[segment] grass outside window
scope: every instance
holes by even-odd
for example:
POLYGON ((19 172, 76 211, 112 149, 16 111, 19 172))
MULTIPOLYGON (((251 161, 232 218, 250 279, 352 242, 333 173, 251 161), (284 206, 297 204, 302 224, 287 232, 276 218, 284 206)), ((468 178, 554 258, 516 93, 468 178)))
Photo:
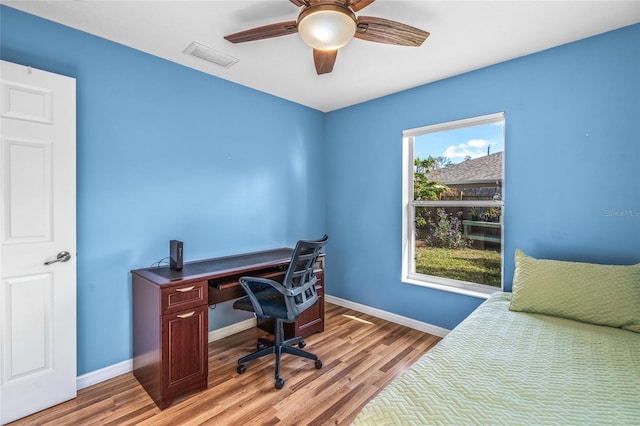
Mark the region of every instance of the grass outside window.
POLYGON ((416 273, 441 277, 475 283, 482 283, 496 288, 501 288, 501 255, 499 251, 468 248, 453 249, 428 247, 424 245, 416 244, 416 252, 415 269, 416 273))

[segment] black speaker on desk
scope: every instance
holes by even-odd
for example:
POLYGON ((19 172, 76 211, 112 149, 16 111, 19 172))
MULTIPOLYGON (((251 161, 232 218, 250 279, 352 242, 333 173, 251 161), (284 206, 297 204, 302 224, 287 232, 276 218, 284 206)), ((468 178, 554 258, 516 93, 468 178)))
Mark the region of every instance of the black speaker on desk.
POLYGON ((170 269, 180 271, 183 269, 183 242, 176 240, 170 240, 170 269))

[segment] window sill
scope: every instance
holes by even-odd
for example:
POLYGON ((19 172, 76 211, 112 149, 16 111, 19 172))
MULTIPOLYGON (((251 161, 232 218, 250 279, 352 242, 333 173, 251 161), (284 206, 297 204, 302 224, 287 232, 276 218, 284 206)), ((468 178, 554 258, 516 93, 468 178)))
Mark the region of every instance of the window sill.
POLYGON ((456 287, 449 285, 442 284, 420 280, 404 277, 402 280, 403 283, 425 287, 448 292, 460 294, 483 299, 487 299, 491 294, 502 290, 499 288, 470 288, 456 287))

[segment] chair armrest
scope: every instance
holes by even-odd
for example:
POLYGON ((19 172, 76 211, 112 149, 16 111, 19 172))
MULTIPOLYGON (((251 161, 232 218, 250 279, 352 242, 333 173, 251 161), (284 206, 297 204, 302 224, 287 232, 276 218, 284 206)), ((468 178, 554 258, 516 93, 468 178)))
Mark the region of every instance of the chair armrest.
POLYGON ((253 277, 242 277, 241 282, 242 284, 242 279, 246 279, 249 286, 254 283, 257 284, 267 284, 275 289, 284 296, 296 296, 300 294, 313 286, 317 283, 317 279, 314 275, 314 278, 308 282, 301 286, 291 289, 287 288, 280 283, 269 279, 253 277))
POLYGON ((264 314, 261 303, 257 295, 260 291, 257 288, 263 288, 267 285, 275 289, 281 294, 286 295, 288 291, 283 285, 270 279, 258 277, 244 276, 240 278, 240 283, 250 300, 254 308, 254 310, 257 316, 264 316, 264 314))
POLYGON ((264 288, 266 284, 279 292, 283 297, 289 313, 296 312, 296 307, 291 299, 305 292, 316 285, 318 280, 315 276, 303 285, 292 289, 288 289, 280 283, 266 278, 244 276, 240 278, 240 283, 250 300, 255 313, 259 317, 265 316, 261 301, 259 297, 260 292, 259 288, 264 288))

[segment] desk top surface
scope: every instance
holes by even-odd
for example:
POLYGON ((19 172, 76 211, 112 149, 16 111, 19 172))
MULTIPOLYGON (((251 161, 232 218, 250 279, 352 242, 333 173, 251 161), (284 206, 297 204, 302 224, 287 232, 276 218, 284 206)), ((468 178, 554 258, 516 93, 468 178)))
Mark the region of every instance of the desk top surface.
POLYGON ((171 270, 168 266, 144 268, 131 271, 132 274, 140 275, 158 284, 164 284, 182 282, 186 280, 218 278, 239 273, 247 272, 269 267, 274 267, 288 264, 291 260, 293 248, 279 248, 264 251, 234 255, 189 262, 184 263, 182 271, 171 270))

